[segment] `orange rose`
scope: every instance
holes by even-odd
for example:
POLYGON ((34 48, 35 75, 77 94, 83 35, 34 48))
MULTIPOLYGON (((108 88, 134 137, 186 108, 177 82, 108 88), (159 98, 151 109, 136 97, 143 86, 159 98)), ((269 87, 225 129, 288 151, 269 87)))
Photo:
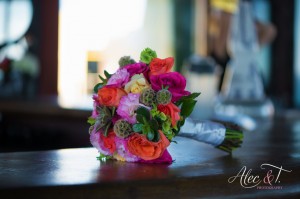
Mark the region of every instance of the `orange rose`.
POLYGON ((127 95, 127 94, 124 90, 120 88, 108 87, 104 87, 98 90, 98 99, 100 104, 106 106, 113 106, 117 107, 119 104, 120 98, 123 96, 127 95))
POLYGON ((171 117, 171 122, 173 127, 176 126, 177 121, 180 119, 180 114, 179 116, 180 110, 176 105, 171 102, 169 104, 165 105, 158 105, 157 107, 159 111, 165 113, 163 114, 167 115, 171 117))
POLYGON ((150 69, 150 74, 153 75, 157 75, 165 73, 170 72, 172 67, 174 63, 174 58, 172 57, 168 57, 170 58, 162 59, 156 58, 152 59, 152 60, 149 65, 150 69))
POLYGON ((170 143, 169 141, 162 132, 159 129, 160 139, 158 142, 152 142, 148 140, 147 139, 145 135, 137 134, 139 133, 134 133, 129 139, 127 145, 129 152, 143 159, 144 160, 153 160, 159 158, 163 153, 170 143))
POLYGON ((100 137, 103 143, 103 146, 109 150, 112 154, 114 153, 116 149, 115 138, 116 136, 114 132, 112 131, 108 133, 107 137, 105 137, 100 131, 99 134, 100 132, 100 137))

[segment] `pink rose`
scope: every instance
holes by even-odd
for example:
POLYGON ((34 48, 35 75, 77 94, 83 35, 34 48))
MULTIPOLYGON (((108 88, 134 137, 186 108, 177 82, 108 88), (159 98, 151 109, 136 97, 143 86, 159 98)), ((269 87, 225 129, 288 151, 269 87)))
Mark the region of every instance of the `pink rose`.
POLYGON ((136 114, 135 112, 138 107, 142 106, 146 108, 149 108, 140 103, 139 100, 140 94, 129 93, 128 95, 121 98, 119 106, 116 111, 119 116, 127 121, 132 124, 135 124, 136 122, 136 114))
POLYGON ((189 94, 191 93, 185 90, 186 84, 186 80, 184 76, 177 72, 169 72, 171 73, 167 73, 158 75, 154 75, 150 76, 150 80, 152 88, 153 89, 156 91, 158 91, 162 89, 162 87, 164 87, 168 86, 168 90, 172 93, 172 100, 170 101, 175 102, 177 101, 183 96, 191 95, 189 94))

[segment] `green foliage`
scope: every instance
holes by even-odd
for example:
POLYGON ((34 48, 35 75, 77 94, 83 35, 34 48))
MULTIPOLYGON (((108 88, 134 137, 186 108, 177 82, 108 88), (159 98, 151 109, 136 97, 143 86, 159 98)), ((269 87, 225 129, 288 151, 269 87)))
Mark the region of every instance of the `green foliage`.
POLYGON ((180 113, 183 118, 183 122, 179 122, 178 124, 179 130, 184 123, 184 119, 189 116, 192 112, 195 106, 197 101, 194 99, 196 98, 201 94, 199 93, 193 93, 188 96, 184 96, 174 104, 178 105, 176 106, 181 106, 181 111, 180 113))
POLYGON ((225 138, 223 142, 218 146, 215 147, 220 149, 231 154, 234 149, 240 148, 243 142, 243 134, 242 130, 238 129, 232 129, 229 127, 226 128, 225 138))
POLYGON ((104 73, 105 75, 107 81, 112 75, 110 74, 105 70, 104 71, 104 73))
POLYGON ((136 114, 136 118, 139 123, 144 124, 144 117, 143 116, 138 114, 137 116, 136 114))
POLYGON ((94 93, 97 93, 99 89, 101 89, 103 87, 103 83, 99 83, 95 85, 93 91, 94 89, 94 93))
POLYGON ((159 130, 159 126, 157 121, 155 119, 151 119, 149 122, 149 124, 151 128, 152 129, 156 131, 157 131, 159 130))
POLYGON ((152 141, 154 137, 154 133, 151 131, 147 133, 147 139, 150 141, 152 141))
POLYGON ((136 111, 137 115, 142 115, 147 121, 150 120, 150 113, 148 109, 144 107, 140 106, 136 111))
POLYGON ((177 127, 172 127, 171 122, 171 118, 163 113, 157 110, 157 106, 155 105, 150 112, 152 116, 156 121, 158 125, 158 129, 161 129, 164 134, 167 138, 168 140, 172 141, 172 140, 175 135, 175 133, 177 129, 177 127))
POLYGON ((168 140, 172 141, 172 140, 175 135, 173 131, 169 130, 170 131, 164 132, 164 133, 168 140))
POLYGON ((182 116, 186 118, 187 117, 191 114, 197 102, 196 100, 186 100, 188 101, 184 101, 182 104, 181 108, 181 112, 180 112, 182 116))
POLYGON ((89 125, 94 125, 96 121, 96 119, 92 117, 89 117, 87 121, 87 123, 91 124, 89 125))
POLYGON ((180 106, 184 101, 188 101, 196 99, 201 93, 194 93, 190 94, 191 95, 181 97, 175 104, 178 106, 180 106))
POLYGON ((107 160, 112 159, 112 156, 106 155, 100 153, 99 156, 98 158, 97 156, 97 160, 99 160, 105 162, 107 160))
POLYGON ((94 88, 94 92, 97 93, 99 89, 100 89, 107 84, 107 83, 109 79, 112 75, 110 74, 105 70, 104 73, 105 77, 103 77, 99 75, 98 76, 102 82, 95 85, 94 88))
MULTIPOLYGON (((96 110, 99 114, 95 120, 94 122, 95 122, 94 124, 90 123, 92 126, 93 124, 96 132, 101 131, 106 137, 108 132, 108 131, 112 124, 112 117, 113 117, 115 113, 114 108, 110 108, 105 106, 98 106, 97 105, 96 110)), ((93 122, 93 120, 91 119, 89 119, 88 122, 93 122)))
POLYGON ((142 133, 142 134, 146 135, 147 139, 150 141, 156 142, 159 141, 159 134, 158 136, 159 125, 158 121, 153 117, 151 119, 150 111, 147 109, 143 107, 139 107, 136 111, 136 118, 139 123, 133 125, 133 130, 136 132, 142 133))
POLYGON ((141 132, 142 130, 143 124, 139 123, 137 123, 133 125, 133 131, 136 132, 141 132))
POLYGON ((162 123, 162 128, 163 132, 169 132, 171 129, 171 121, 169 120, 165 121, 162 123))

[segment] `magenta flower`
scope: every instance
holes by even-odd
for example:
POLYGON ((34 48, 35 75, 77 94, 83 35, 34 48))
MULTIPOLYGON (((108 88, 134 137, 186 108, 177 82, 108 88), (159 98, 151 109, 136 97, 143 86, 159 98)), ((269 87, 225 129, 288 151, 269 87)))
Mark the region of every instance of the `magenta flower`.
POLYGON ((153 90, 158 91, 162 89, 162 87, 168 87, 168 89, 172 94, 172 100, 170 101, 175 102, 177 101, 183 96, 191 95, 189 94, 191 93, 185 90, 186 84, 186 80, 184 76, 177 72, 171 72, 167 73, 158 75, 154 75, 150 76, 150 80, 151 84, 153 90))
POLYGON ((161 157, 158 158, 153 160, 145 160, 141 159, 137 162, 145 163, 158 164, 171 164, 173 162, 172 158, 167 149, 166 149, 161 156, 161 157))
POLYGON ((110 77, 107 83, 107 85, 114 85, 115 87, 119 87, 119 88, 123 87, 127 82, 128 84, 128 82, 130 78, 130 73, 124 68, 119 69, 115 74, 114 74, 110 77))
POLYGON ((127 121, 132 124, 136 123, 136 117, 135 110, 140 106, 145 106, 141 104, 140 105, 139 100, 140 94, 129 93, 127 96, 123 96, 120 101, 119 105, 116 112, 117 112, 117 114, 127 121))
POLYGON ((144 73, 143 74, 146 79, 148 79, 148 76, 149 68, 145 63, 139 62, 141 63, 136 63, 127 65, 122 68, 128 69, 126 70, 129 72, 130 76, 131 77, 136 74, 144 73))

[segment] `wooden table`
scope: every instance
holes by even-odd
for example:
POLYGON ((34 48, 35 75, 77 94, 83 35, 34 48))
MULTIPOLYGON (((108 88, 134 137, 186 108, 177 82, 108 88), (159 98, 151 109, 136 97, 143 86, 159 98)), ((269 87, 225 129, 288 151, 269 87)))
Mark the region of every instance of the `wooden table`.
MULTIPOLYGON (((177 137, 178 144, 171 143, 170 151, 175 161, 172 165, 151 165, 110 161, 104 163, 96 160, 97 153, 96 149, 90 148, 69 149, 48 151, 4 153, 0 154, 0 198, 106 198, 197 198, 201 197, 212 198, 300 198, 300 124, 299 117, 291 118, 282 117, 273 121, 262 121, 258 129, 253 132, 245 132, 245 140, 242 148, 234 152, 231 156, 210 146, 190 139, 177 137), (251 174, 262 179, 266 176, 267 171, 272 169, 275 176, 277 176, 277 170, 267 166, 265 170, 260 167, 264 162, 291 171, 291 172, 282 171, 277 184, 273 182, 273 188, 280 186, 280 190, 274 189, 242 188, 239 177, 231 183, 227 182, 229 178, 236 175, 245 165, 247 170, 252 169, 251 174)), ((258 186, 270 187, 262 182, 258 186)))
POLYGON ((12 99, 0 99, 0 151, 23 151, 44 150, 64 148, 77 148, 90 146, 89 139, 86 133, 90 125, 86 122, 92 111, 92 100, 90 100, 90 104, 86 105, 84 103, 80 106, 70 107, 63 106, 63 104, 59 103, 59 97, 55 96, 49 96, 30 100, 12 99))

